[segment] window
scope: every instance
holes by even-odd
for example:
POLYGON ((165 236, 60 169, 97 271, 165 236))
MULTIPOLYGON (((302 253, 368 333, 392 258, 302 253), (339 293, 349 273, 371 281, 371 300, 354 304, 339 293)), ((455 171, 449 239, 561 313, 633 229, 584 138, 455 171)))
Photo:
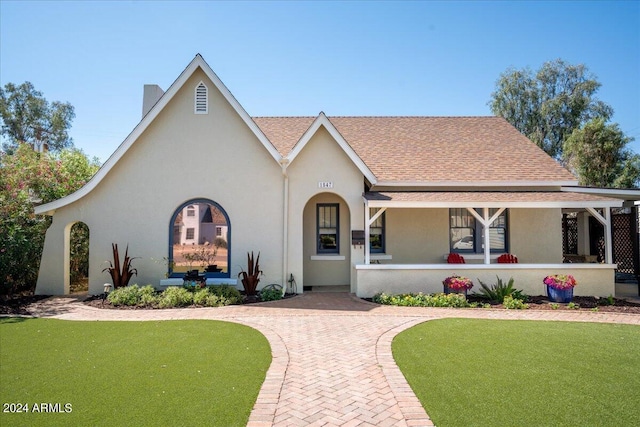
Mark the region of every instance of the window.
MULTIPOLYGON (((455 208, 450 210, 450 248, 452 252, 483 253, 484 249, 484 245, 483 241, 484 237, 482 227, 478 226, 474 216, 466 208, 455 208)), ((507 211, 505 210, 500 215, 490 226, 490 252, 507 252, 507 211)), ((489 209, 489 215, 492 216, 499 210, 495 208, 489 209)), ((482 209, 475 210, 482 214, 482 209)))
MULTIPOLYGON (((370 226, 370 253, 385 253, 385 216, 386 212, 383 212, 370 226)), ((371 208, 370 211, 370 216, 374 216, 378 212, 380 208, 371 208)))
POLYGON ((195 114, 208 114, 208 89, 206 85, 201 81, 197 86, 195 90, 195 114))
POLYGON ((168 276, 174 278, 182 278, 188 270, 198 269, 201 273, 205 273, 207 278, 223 277, 230 278, 231 230, 228 216, 222 207, 213 201, 206 199, 194 199, 183 204, 175 210, 169 225, 168 276), (189 213, 193 211, 193 216, 189 213))
POLYGON ((186 240, 193 240, 195 236, 195 229, 193 228, 187 228, 186 231, 186 240))
POLYGON ((317 253, 339 253, 339 204, 317 204, 317 253))

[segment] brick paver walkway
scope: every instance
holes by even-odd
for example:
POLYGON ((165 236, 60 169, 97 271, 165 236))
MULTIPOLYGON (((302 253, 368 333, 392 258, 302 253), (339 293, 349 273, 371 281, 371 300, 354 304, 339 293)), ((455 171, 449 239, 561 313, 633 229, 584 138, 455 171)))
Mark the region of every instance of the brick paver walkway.
POLYGON ((432 426, 432 422, 395 364, 391 352, 391 340, 400 332, 419 323, 433 319, 449 317, 579 321, 624 323, 640 325, 640 315, 565 311, 445 309, 379 306, 362 301, 347 293, 307 293, 294 298, 276 302, 219 308, 156 310, 103 310, 86 306, 71 298, 52 298, 31 306, 37 316, 73 320, 137 320, 208 319, 227 320, 251 326, 263 333, 270 342, 273 360, 249 420, 248 427, 278 426, 432 426))

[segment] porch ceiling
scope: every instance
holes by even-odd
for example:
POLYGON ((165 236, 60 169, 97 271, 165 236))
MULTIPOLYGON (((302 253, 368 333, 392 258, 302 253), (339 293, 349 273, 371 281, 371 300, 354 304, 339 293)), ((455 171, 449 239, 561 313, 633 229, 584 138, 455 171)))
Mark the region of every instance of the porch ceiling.
POLYGON ((518 191, 458 192, 427 192, 417 191, 415 192, 366 192, 363 196, 367 205, 371 207, 433 208, 463 208, 467 207, 480 208, 484 207, 493 208, 593 208, 622 207, 623 200, 598 195, 555 191, 546 192, 536 191, 518 191))

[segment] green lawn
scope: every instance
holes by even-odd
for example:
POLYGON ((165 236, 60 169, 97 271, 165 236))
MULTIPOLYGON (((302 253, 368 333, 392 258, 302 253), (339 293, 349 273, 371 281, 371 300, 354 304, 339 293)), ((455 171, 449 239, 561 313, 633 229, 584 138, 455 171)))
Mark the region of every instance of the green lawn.
POLYGON ((270 348, 267 340, 257 331, 248 327, 226 322, 199 320, 145 322, 77 322, 48 319, 30 319, 0 318, 0 399, 3 406, 0 418, 1 426, 147 426, 245 426, 271 361, 270 348), (28 404, 30 413, 5 413, 11 403, 28 404), (63 411, 55 413, 32 412, 35 403, 39 409, 41 403, 50 404, 47 408, 63 411), (65 404, 70 404, 71 412, 65 412, 65 404))
POLYGON ((637 426, 640 419, 640 326, 586 323, 454 319, 444 319, 424 323, 403 332, 394 339, 392 346, 395 360, 437 427, 467 426, 637 426))

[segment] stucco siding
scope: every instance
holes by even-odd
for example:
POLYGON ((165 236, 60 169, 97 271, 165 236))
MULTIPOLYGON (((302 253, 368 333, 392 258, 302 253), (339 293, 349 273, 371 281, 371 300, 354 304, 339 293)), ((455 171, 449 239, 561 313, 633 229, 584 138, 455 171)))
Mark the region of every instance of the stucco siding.
POLYGON ((351 242, 351 230, 364 230, 363 175, 327 131, 322 126, 288 167, 289 185, 289 271, 294 275, 300 292, 302 286, 351 284, 355 286, 355 272, 352 267, 353 262, 362 262, 365 250, 361 247, 352 247, 351 242), (316 201, 311 199, 320 194, 328 200, 341 203, 340 229, 341 233, 341 255, 345 257, 344 261, 325 261, 311 260, 315 246, 315 205, 316 201), (319 188, 319 182, 332 182, 333 188, 328 189, 319 188), (307 246, 302 245, 307 240, 307 246))
POLYGON ((516 255, 521 263, 562 263, 562 215, 560 209, 509 209, 509 222, 510 252, 516 255))
POLYGON ((470 278, 475 283, 470 293, 479 292, 480 287, 478 279, 488 284, 494 284, 497 276, 506 281, 513 277, 515 287, 529 295, 545 295, 546 287, 541 281, 549 274, 572 274, 578 282, 578 286, 574 288, 574 296, 599 296, 604 297, 615 294, 614 265, 566 264, 551 264, 547 265, 523 264, 475 266, 471 265, 444 265, 364 266, 357 266, 358 282, 357 296, 365 298, 369 298, 379 292, 394 294, 421 292, 427 294, 443 292, 442 282, 446 277, 457 274, 470 278))
POLYGON ((449 222, 447 209, 412 209, 390 208, 385 211, 386 241, 386 253, 392 255, 392 260, 380 262, 415 264, 443 262, 443 255, 449 252, 448 232, 449 222))
MULTIPOLYGON (((58 228, 71 221, 82 220, 90 226, 90 293, 102 292, 102 283, 110 282, 109 275, 101 272, 104 261, 111 259, 111 242, 118 243, 122 252, 129 243, 129 255, 141 258, 133 261, 139 275, 133 278, 132 283, 157 285, 166 272, 166 266, 153 261, 167 257, 171 216, 180 205, 190 199, 205 198, 218 202, 229 216, 231 227, 231 278, 236 277, 241 267, 246 268, 246 251, 261 251, 261 266, 266 274, 261 283, 282 283, 282 181, 280 167, 202 71, 197 70, 170 102, 94 190, 82 199, 57 211, 54 217, 55 228, 48 233, 47 240, 60 235, 58 228), (203 80, 209 89, 209 115, 194 115, 194 87, 203 80)), ((49 288, 61 289, 60 265, 64 255, 58 245, 46 242, 39 284, 50 283, 49 288)))

